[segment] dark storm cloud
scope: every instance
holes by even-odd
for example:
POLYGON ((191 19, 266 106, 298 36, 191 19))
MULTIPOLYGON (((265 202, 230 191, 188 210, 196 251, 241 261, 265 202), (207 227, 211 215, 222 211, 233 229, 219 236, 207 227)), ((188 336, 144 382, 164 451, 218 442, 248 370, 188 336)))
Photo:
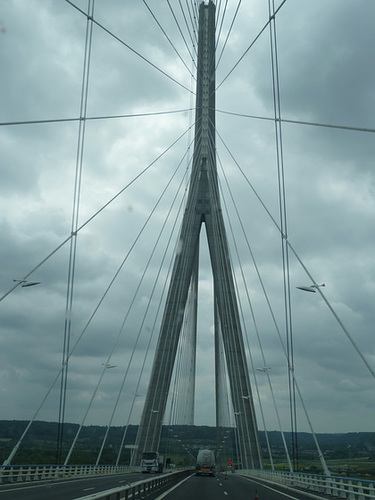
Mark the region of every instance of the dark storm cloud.
MULTIPOLYGON (((374 321, 373 300, 375 290, 373 218, 374 212, 374 134, 286 123, 283 127, 284 162, 290 241, 318 283, 326 282, 324 292, 370 362, 375 367, 372 333, 374 321)), ((372 127, 374 71, 372 48, 375 41, 371 22, 375 8, 366 2, 287 1, 277 16, 281 108, 283 119, 367 128, 372 127)), ((70 235, 78 122, 0 127, 1 163, 1 285, 4 293, 70 235)), ((1 122, 79 117, 86 18, 67 3, 18 0, 4 4, 1 17, 0 54, 2 69, 1 122)), ((137 385, 139 370, 151 336, 151 348, 138 392, 145 394, 160 314, 154 332, 155 311, 162 294, 163 283, 155 287, 151 311, 143 318, 163 254, 162 244, 151 259, 151 250, 175 194, 171 188, 115 283, 91 321, 72 358, 68 418, 80 422, 149 258, 150 266, 114 353, 115 369, 107 370, 91 423, 107 423, 109 405, 114 402, 138 335, 138 345, 122 400, 122 415, 115 423, 121 423, 137 385)), ((305 294, 294 287, 310 282, 292 254, 291 273, 296 375, 318 431, 372 430, 374 409, 369 396, 373 380, 318 294, 305 294)), ((43 281, 39 288, 18 288, 1 303, 1 389, 7 403, 0 418, 28 419, 60 370, 69 248, 69 242, 29 278, 43 281)), ((182 157, 192 137, 191 132, 79 234, 71 345, 76 342, 182 157)), ((83 169, 80 220, 82 224, 176 140, 193 123, 191 113, 176 115, 87 121, 83 169)), ((95 24, 93 31, 88 107, 88 116, 104 116, 191 108, 193 97, 95 24)), ((280 267, 280 236, 219 139, 218 154, 226 173, 280 327, 283 332, 282 273, 280 267)), ((217 114, 218 132, 277 221, 278 211, 274 129, 273 122, 217 114)), ((194 82, 143 5, 132 2, 96 1, 95 20, 186 87, 194 89, 194 82)), ((217 101, 220 110, 271 118, 273 113, 268 29, 218 90, 217 101)), ((280 405, 287 407, 286 363, 254 271, 244 238, 239 235, 238 246, 245 255, 243 265, 280 405)), ((213 353, 212 285, 210 269, 202 268, 199 329, 198 387, 208 387, 197 393, 197 401, 213 400, 213 353)), ((267 3, 256 1, 244 4, 218 68, 217 79, 220 83, 268 20, 267 3)), ((264 366, 248 309, 244 314, 256 368, 264 366)), ((214 409, 206 404, 197 404, 196 423, 214 424, 214 409)), ((40 418, 57 419, 58 387, 51 394, 40 418)), ((164 4, 155 8, 164 26, 178 40, 175 24, 164 4)), ((176 223, 162 275, 164 280, 180 222, 176 223)), ((270 400, 262 372, 256 372, 266 406, 270 400)), ((239 231, 240 227, 228 197, 229 221, 239 231)), ((186 159, 172 185, 176 191, 187 167, 186 159)), ((165 246, 176 216, 170 216, 162 241, 165 246)), ((193 72, 193 66, 181 40, 177 46, 193 72)), ((277 427, 271 408, 268 427, 277 427)), ((203 265, 210 263, 206 251, 201 260, 203 265)), ((136 422, 141 410, 141 397, 137 403, 136 422)), ((76 2, 82 10, 87 2, 76 2)), ((246 301, 243 285, 240 296, 246 301)))

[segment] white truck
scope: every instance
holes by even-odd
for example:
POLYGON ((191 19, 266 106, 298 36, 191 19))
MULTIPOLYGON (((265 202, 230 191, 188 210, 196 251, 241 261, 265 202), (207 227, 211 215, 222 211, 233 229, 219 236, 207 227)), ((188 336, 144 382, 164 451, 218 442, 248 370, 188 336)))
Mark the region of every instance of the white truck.
POLYGON ((142 456, 141 465, 141 473, 149 473, 154 472, 159 473, 163 472, 164 464, 164 457, 157 452, 153 451, 143 452, 142 456))
POLYGON ((216 471, 215 458, 214 452, 211 450, 203 449, 198 452, 196 468, 195 475, 208 475, 215 476, 216 471))

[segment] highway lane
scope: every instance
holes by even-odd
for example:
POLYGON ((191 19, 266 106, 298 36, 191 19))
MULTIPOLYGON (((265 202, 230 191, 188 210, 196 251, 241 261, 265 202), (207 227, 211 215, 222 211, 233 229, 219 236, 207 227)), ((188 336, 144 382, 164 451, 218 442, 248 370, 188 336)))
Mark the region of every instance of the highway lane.
POLYGON ((140 473, 129 473, 127 474, 121 474, 71 479, 65 479, 49 481, 40 481, 33 483, 4 484, 0 486, 0 500, 72 500, 87 495, 117 487, 150 478, 140 473))
POLYGON ((303 492, 290 490, 277 485, 269 484, 260 482, 234 474, 228 474, 226 477, 223 473, 215 477, 203 476, 197 476, 193 475, 179 483, 177 486, 173 487, 162 493, 160 492, 146 498, 149 500, 248 500, 311 500, 311 496, 307 496, 303 492))
MULTIPOLYGON (((266 483, 243 477, 238 474, 219 474, 215 477, 205 476, 197 476, 193 474, 174 486, 147 496, 147 500, 276 500, 311 500, 311 496, 307 496, 303 492, 295 491, 276 485, 266 483)), ((60 480, 0 486, 0 500, 72 500, 92 494, 150 478, 140 473, 125 474, 66 480, 60 480)))

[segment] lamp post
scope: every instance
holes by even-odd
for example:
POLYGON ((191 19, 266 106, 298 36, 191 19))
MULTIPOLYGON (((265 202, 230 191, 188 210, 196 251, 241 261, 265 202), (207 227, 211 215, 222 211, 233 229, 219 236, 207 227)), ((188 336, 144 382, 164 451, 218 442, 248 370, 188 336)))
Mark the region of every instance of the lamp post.
POLYGON ((30 281, 23 279, 24 280, 13 279, 13 282, 16 282, 20 284, 22 288, 23 287, 29 287, 37 285, 41 283, 40 281, 30 281))
POLYGON ((316 284, 305 286, 297 286, 296 288, 301 290, 304 291, 315 293, 316 293, 316 289, 320 287, 325 287, 325 283, 321 284, 320 285, 316 284))

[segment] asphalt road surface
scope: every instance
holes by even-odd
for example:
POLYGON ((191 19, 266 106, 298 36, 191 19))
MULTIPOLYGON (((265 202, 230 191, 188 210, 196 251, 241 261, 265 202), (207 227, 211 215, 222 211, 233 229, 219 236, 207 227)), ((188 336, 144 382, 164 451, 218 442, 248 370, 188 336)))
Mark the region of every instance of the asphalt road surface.
POLYGON ((197 476, 193 475, 182 481, 177 485, 163 492, 159 492, 148 497, 147 500, 249 500, 311 500, 312 497, 305 495, 301 492, 288 489, 272 484, 267 484, 243 477, 237 474, 219 474, 215 477, 205 476, 197 476))
MULTIPOLYGON (((145 479, 145 475, 140 473, 130 473, 128 474, 90 477, 65 480, 43 481, 32 483, 10 484, 5 484, 0 486, 0 500, 71 500, 91 494, 110 489, 122 486, 126 486, 128 483, 135 482, 145 479)), ((150 479, 147 475, 146 479, 150 479)))
MULTIPOLYGON (((205 476, 197 476, 193 474, 175 485, 147 496, 147 500, 276 500, 311 500, 312 497, 301 492, 243 477, 237 474, 219 474, 215 477, 205 476)), ((149 478, 139 473, 92 477, 69 480, 59 480, 44 482, 0 485, 0 500, 72 500, 89 495, 149 478)))

